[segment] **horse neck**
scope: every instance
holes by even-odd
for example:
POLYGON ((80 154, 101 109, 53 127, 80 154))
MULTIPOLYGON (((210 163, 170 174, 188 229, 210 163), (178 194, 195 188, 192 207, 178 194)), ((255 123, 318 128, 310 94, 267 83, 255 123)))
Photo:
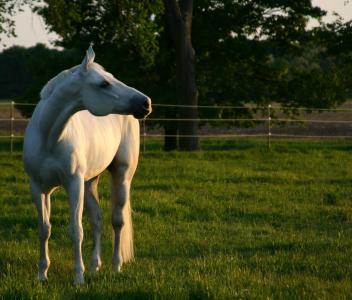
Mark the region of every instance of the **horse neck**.
POLYGON ((54 93, 48 98, 43 101, 40 116, 40 124, 39 126, 42 137, 45 142, 47 149, 52 149, 57 143, 60 138, 68 122, 72 115, 79 111, 84 109, 82 105, 80 100, 73 100, 78 98, 77 95, 70 97, 61 93, 54 93))

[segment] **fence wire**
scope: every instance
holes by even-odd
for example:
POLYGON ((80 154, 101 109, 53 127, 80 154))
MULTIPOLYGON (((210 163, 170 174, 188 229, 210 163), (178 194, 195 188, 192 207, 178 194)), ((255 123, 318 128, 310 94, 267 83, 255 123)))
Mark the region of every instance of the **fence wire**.
MULTIPOLYGON (((144 120, 140 120, 142 144, 144 151, 147 138, 163 138, 167 137, 184 138, 222 138, 226 139, 241 138, 267 138, 269 148, 272 138, 289 138, 312 139, 351 139, 352 135, 344 134, 336 134, 336 135, 281 133, 273 132, 275 124, 292 124, 301 126, 314 124, 329 125, 333 124, 351 126, 352 132, 352 113, 351 120, 329 119, 306 119, 301 116, 303 112, 309 113, 316 112, 320 113, 333 112, 337 113, 352 112, 352 108, 316 108, 302 107, 294 108, 268 104, 267 107, 250 105, 251 106, 232 106, 200 105, 196 106, 192 105, 183 105, 161 104, 153 104, 154 110, 160 108, 170 109, 175 108, 186 108, 240 110, 260 111, 263 116, 251 118, 157 118, 150 117, 144 120), (202 124, 217 123, 221 124, 228 123, 237 124, 243 122, 253 122, 257 124, 261 124, 261 132, 245 133, 238 132, 238 128, 232 127, 227 129, 227 133, 211 133, 207 132, 200 134, 193 135, 175 134, 165 134, 160 128, 157 133, 153 127, 154 123, 173 122, 197 122, 202 124), (284 113, 293 109, 299 112, 297 118, 293 117, 274 117, 278 111, 284 113)), ((13 101, 11 102, 0 102, 0 129, 1 131, 0 138, 5 139, 10 139, 10 151, 13 152, 14 142, 15 139, 22 139, 26 123, 31 119, 22 117, 15 107, 22 106, 35 106, 35 104, 27 103, 18 103, 13 101), (4 108, 8 107, 7 115, 4 116, 4 108)))

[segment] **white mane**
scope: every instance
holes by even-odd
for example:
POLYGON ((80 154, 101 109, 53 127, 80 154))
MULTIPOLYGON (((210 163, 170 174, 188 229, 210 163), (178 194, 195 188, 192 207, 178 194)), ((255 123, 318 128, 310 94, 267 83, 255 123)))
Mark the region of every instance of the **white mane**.
MULTIPOLYGON (((81 66, 79 65, 76 66, 71 68, 67 70, 65 70, 61 72, 57 75, 48 81, 44 87, 42 89, 40 93, 40 98, 43 100, 47 99, 54 91, 57 86, 58 86, 68 78, 75 70, 81 66)), ((98 71, 105 71, 103 67, 100 65, 96 63, 92 63, 88 66, 98 71)))
POLYGON ((40 98, 43 100, 47 99, 53 92, 58 85, 66 80, 79 66, 79 65, 70 69, 62 71, 57 75, 48 81, 46 84, 42 89, 40 93, 40 98))

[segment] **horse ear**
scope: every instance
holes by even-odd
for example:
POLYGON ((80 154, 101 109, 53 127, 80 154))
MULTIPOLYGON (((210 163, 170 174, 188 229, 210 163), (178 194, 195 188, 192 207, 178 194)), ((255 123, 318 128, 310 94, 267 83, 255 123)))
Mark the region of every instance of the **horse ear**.
POLYGON ((86 50, 86 55, 84 59, 83 60, 81 65, 83 70, 86 71, 88 70, 90 64, 94 62, 95 54, 92 47, 94 45, 91 43, 87 51, 86 50))

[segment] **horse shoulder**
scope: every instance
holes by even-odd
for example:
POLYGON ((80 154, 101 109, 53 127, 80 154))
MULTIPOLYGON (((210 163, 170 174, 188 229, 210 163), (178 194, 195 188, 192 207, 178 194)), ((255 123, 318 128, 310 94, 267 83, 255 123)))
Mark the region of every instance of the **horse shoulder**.
POLYGON ((121 167, 127 171, 134 173, 138 163, 140 143, 140 138, 139 121, 131 116, 124 116, 125 120, 124 129, 119 147, 114 160, 117 164, 117 165, 121 167))

